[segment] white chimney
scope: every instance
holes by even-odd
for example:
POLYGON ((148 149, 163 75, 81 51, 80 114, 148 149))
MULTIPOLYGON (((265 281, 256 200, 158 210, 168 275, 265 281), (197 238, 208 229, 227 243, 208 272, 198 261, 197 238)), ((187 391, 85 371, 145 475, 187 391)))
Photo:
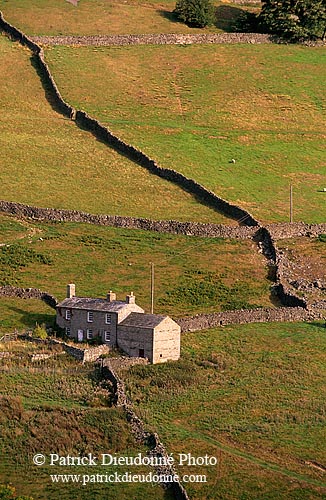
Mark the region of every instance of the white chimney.
POLYGON ((130 294, 126 296, 126 303, 129 304, 135 304, 135 297, 133 293, 134 292, 130 292, 130 294))
POLYGON ((75 297, 75 284, 68 284, 67 287, 67 298, 70 298, 75 297))
POLYGON ((116 300, 116 295, 111 289, 107 294, 107 299, 110 303, 111 302, 116 300))

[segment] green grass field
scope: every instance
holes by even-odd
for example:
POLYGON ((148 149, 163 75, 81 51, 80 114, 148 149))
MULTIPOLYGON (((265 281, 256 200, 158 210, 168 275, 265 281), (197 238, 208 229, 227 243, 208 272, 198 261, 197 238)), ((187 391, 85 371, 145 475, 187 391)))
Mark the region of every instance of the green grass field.
MULTIPOLYGON (((98 34, 159 33, 194 33, 203 32, 203 30, 190 28, 176 20, 172 13, 175 6, 175 0, 113 0, 109 2, 105 0, 81 0, 77 8, 64 0, 17 0, 13 3, 7 0, 0 0, 0 8, 7 20, 30 35, 42 34, 57 35, 63 34, 86 35, 98 34)), ((232 5, 232 2, 214 1, 216 8, 216 25, 205 29, 204 32, 219 32, 223 30, 230 30, 234 21, 244 9, 259 10, 259 0, 256 6, 246 6, 232 5)))
POLYGON ((139 147, 165 167, 173 168, 197 180, 224 198, 238 204, 247 209, 262 221, 289 221, 289 185, 294 185, 294 220, 309 222, 324 222, 325 195, 321 191, 325 182, 326 169, 324 149, 325 135, 325 96, 323 89, 325 74, 325 49, 294 46, 258 45, 191 46, 96 48, 51 47, 46 50, 46 56, 60 89, 68 102, 89 112, 127 141, 139 147), (234 157, 236 164, 229 162, 234 157))
POLYGON ((211 221, 228 223, 228 219, 199 203, 194 197, 170 183, 150 174, 145 170, 112 151, 88 133, 78 128, 70 121, 54 111, 45 98, 44 90, 37 74, 30 61, 30 51, 9 41, 6 37, 0 35, 0 83, 2 124, 0 134, 2 156, 0 176, 0 198, 8 200, 48 207, 78 209, 96 213, 104 213, 147 217, 157 219, 197 220, 205 222, 211 221))
MULTIPOLYGON (((46 48, 46 56, 62 94, 70 104, 85 110, 166 167, 173 168, 198 181, 227 200, 238 204, 263 221, 288 221, 289 185, 294 185, 294 220, 324 223, 326 166, 324 153, 325 125, 325 54, 322 48, 268 45, 206 46, 95 48, 46 48)), ((207 474, 208 483, 185 484, 191 500, 321 500, 326 498, 325 463, 325 322, 304 323, 231 326, 182 336, 182 356, 180 361, 157 366, 137 366, 122 374, 136 411, 149 429, 158 432, 169 453, 215 456, 218 466, 176 466, 180 474, 207 474)), ((273 306, 265 260, 251 241, 204 239, 69 223, 38 223, 0 214, 0 284, 42 288, 63 300, 67 283, 75 281, 78 296, 103 296, 112 288, 122 298, 133 289, 139 304, 148 312, 150 304, 150 262, 155 262, 155 312, 180 317, 191 314, 253 306, 273 306)), ((171 184, 158 179, 111 150, 50 108, 28 50, 0 35, 1 149, 0 198, 34 205, 155 218, 230 223, 226 219, 171 184)), ((122 410, 110 406, 110 399, 92 369, 58 353, 54 358, 32 365, 30 355, 45 348, 19 343, 0 345, 0 350, 11 353, 0 357, 0 456, 0 482, 12 482, 19 494, 31 495, 40 500, 128 499, 170 499, 169 493, 147 484, 89 485, 85 487, 50 482, 50 473, 92 474, 94 469, 37 467, 32 464, 33 453, 77 454, 111 452, 129 456, 145 450, 134 442, 122 410)), ((8 20, 30 34, 72 34, 198 32, 172 20, 173 0, 128 1, 81 0, 77 9, 64 0, 0 0, 0 8, 8 20)), ((0 298, 0 332, 21 331, 38 323, 54 324, 54 311, 40 301, 0 298)), ((227 30, 241 7, 217 2, 221 16, 216 26, 203 32, 227 30)), ((315 269, 321 263, 322 241, 299 247, 315 269)))
MULTIPOLYGON (((116 467, 112 466, 103 467, 49 466, 49 457, 52 452, 64 456, 86 456, 91 452, 94 457, 106 452, 120 456, 133 456, 140 452, 146 455, 146 449, 135 442, 123 411, 110 406, 110 384, 102 381, 94 366, 83 365, 67 355, 43 346, 36 346, 21 342, 0 345, 0 351, 10 352, 10 356, 1 358, 0 363, 1 394, 0 399, 1 414, 0 419, 1 440, 0 451, 1 455, 0 478, 1 483, 11 482, 16 488, 18 493, 33 496, 34 500, 66 500, 100 499, 107 498, 108 492, 121 500, 130 498, 171 499, 170 495, 165 493, 162 488, 146 483, 118 483, 106 484, 96 483, 85 485, 73 483, 56 483, 51 481, 51 474, 76 474, 85 475, 121 473, 126 472, 127 466, 116 467), (31 354, 54 352, 54 358, 31 363, 31 354), (33 456, 39 452, 47 457, 46 465, 39 467, 33 464, 33 456)), ((150 467, 132 467, 132 473, 149 473, 150 467)))
POLYGON ((157 429, 168 449, 175 453, 190 453, 194 456, 211 455, 218 458, 219 463, 216 467, 185 466, 178 468, 184 473, 207 474, 209 483, 186 485, 191 499, 236 499, 274 500, 323 499, 326 494, 326 482, 323 472, 312 465, 325 464, 324 432, 325 424, 325 363, 326 345, 324 324, 315 322, 310 324, 255 324, 214 329, 182 336, 182 357, 180 361, 159 366, 135 367, 124 375, 129 392, 138 412, 150 427, 157 429))
MULTIPOLYGON (((0 283, 26 287, 36 287, 53 294, 59 299, 64 299, 67 283, 76 283, 78 296, 105 296, 109 289, 116 291, 121 299, 132 290, 136 295, 138 303, 148 311, 150 307, 150 262, 155 263, 155 312, 179 316, 202 312, 254 306, 272 306, 265 259, 257 253, 256 246, 250 241, 195 238, 141 231, 100 227, 75 223, 61 223, 51 224, 32 222, 19 222, 14 218, 3 215, 0 220, 2 231, 7 237, 1 238, 0 257, 0 283), (18 238, 14 239, 10 228, 14 228, 18 238), (236 265, 237 273, 233 273, 236 265)), ((10 327, 15 328, 29 327, 37 322, 51 322, 52 310, 41 303, 29 307, 29 301, 18 300, 17 304, 14 299, 1 300, 0 331, 11 331, 10 327)))

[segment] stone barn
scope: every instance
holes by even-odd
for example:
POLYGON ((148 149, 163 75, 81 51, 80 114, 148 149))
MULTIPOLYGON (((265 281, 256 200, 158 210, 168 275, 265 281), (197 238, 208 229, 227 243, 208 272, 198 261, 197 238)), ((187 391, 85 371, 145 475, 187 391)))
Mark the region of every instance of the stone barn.
POLYGON ((131 356, 144 357, 148 359, 152 363, 158 363, 170 360, 177 360, 180 356, 180 326, 168 316, 132 312, 117 326, 118 331, 117 335, 118 345, 121 349, 131 356))
POLYGON ((56 308, 56 321, 58 326, 64 329, 67 336, 81 342, 99 338, 104 344, 122 349, 127 355, 146 358, 152 363, 157 363, 180 359, 180 343, 181 329, 179 325, 168 316, 152 314, 145 314, 143 309, 135 303, 135 297, 131 291, 124 301, 116 299, 116 294, 110 291, 105 299, 101 298, 75 297, 75 284, 68 284, 67 289, 67 298, 58 304, 56 308))

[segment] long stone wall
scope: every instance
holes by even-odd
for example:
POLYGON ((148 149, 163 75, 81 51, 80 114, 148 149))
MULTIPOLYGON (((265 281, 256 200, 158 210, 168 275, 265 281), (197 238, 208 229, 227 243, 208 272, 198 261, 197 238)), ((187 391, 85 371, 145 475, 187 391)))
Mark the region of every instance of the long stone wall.
POLYGON ((326 234, 326 223, 316 224, 309 224, 302 222, 297 222, 293 223, 285 223, 269 224, 265 226, 272 236, 274 240, 281 239, 289 239, 299 237, 316 237, 321 234, 326 234))
POLYGON ((263 323, 270 322, 290 322, 305 321, 313 319, 320 319, 325 317, 325 312, 319 309, 309 310, 302 307, 280 307, 278 308, 268 308, 234 311, 229 311, 216 313, 195 315, 195 316, 175 320, 181 327, 182 333, 189 332, 193 332, 211 328, 235 324, 263 323))
POLYGON ((58 302, 56 298, 52 295, 39 289, 35 288, 24 288, 9 286, 2 286, 0 289, 0 297, 15 297, 25 299, 36 299, 44 301, 47 305, 54 309, 55 309, 58 302))
POLYGON ((31 49, 34 54, 34 59, 39 71, 40 76, 47 91, 49 100, 54 103, 58 111, 59 111, 75 120, 78 125, 90 132, 109 146, 127 157, 132 161, 140 165, 156 175, 176 184, 182 189, 194 195, 204 203, 225 214, 226 216, 239 221, 244 225, 251 226, 257 226, 260 224, 247 211, 222 199, 195 181, 174 170, 161 167, 152 159, 132 145, 126 143, 115 135, 107 128, 102 125, 96 120, 92 118, 86 113, 75 109, 64 101, 58 89, 44 58, 43 49, 23 33, 16 28, 5 21, 0 11, 0 28, 10 35, 14 39, 27 46, 31 49))
POLYGON ((179 34, 171 33, 169 34, 139 34, 117 35, 100 35, 78 36, 67 35, 51 36, 34 36, 30 37, 32 41, 46 45, 65 45, 88 46, 119 46, 142 45, 179 45, 202 44, 227 44, 246 43, 255 44, 286 43, 281 39, 270 34, 248 33, 231 33, 209 34, 179 34))
POLYGON ((189 222, 183 222, 171 220, 164 221, 124 216, 106 215, 97 215, 75 210, 53 209, 36 207, 18 203, 0 200, 0 212, 36 220, 54 222, 77 222, 105 226, 151 231, 163 233, 180 234, 191 236, 196 236, 214 238, 226 238, 249 239, 255 235, 257 228, 248 226, 228 226, 220 224, 216 224, 189 222))
POLYGON ((125 216, 92 214, 83 211, 47 208, 42 208, 14 202, 0 200, 0 211, 9 214, 42 221, 57 222, 78 222, 99 225, 158 232, 215 238, 253 239, 262 245, 262 249, 267 258, 276 260, 275 246, 274 240, 287 239, 298 237, 316 237, 321 234, 326 234, 326 223, 316 224, 309 224, 301 222, 295 223, 286 223, 268 224, 264 227, 259 228, 252 226, 231 226, 219 224, 188 222, 183 222, 172 220, 155 220, 125 216))
MULTIPOLYGON (((0 11, 0 27, 13 38, 26 45, 33 51, 42 80, 57 108, 64 114, 75 120, 77 124, 91 132, 99 139, 156 175, 173 182, 183 189, 193 194, 199 198, 206 204, 249 227, 260 228, 259 223, 248 212, 237 206, 233 205, 222 199, 195 181, 173 170, 160 167, 157 163, 135 147, 124 142, 96 120, 83 111, 77 111, 63 100, 44 58, 43 50, 26 35, 4 20, 2 13, 0 11)), ((211 237, 219 237, 223 234, 227 237, 248 237, 248 233, 234 233, 228 228, 225 233, 221 226, 208 224, 183 223, 172 221, 153 221, 115 216, 95 216, 75 211, 54 211, 50 209, 38 209, 17 204, 13 205, 8 202, 1 202, 3 211, 11 211, 11 213, 22 212, 28 216, 56 220, 78 220, 97 224, 114 225, 118 227, 129 227, 200 236, 209 232, 211 237)), ((280 234, 292 235, 304 232, 308 235, 312 230, 312 225, 297 224, 294 230, 293 225, 283 224, 282 229, 277 225, 273 225, 251 234, 261 247, 264 254, 271 263, 278 264, 280 268, 276 270, 277 284, 276 290, 283 304, 291 306, 306 306, 306 302, 292 292, 283 278, 281 270, 281 257, 276 247, 274 240, 280 234)))
MULTIPOLYGON (((163 457, 167 458, 168 454, 165 447, 156 433, 149 433, 145 428, 143 421, 136 415, 131 402, 126 395, 124 383, 117 374, 110 359, 104 359, 103 366, 106 371, 105 375, 110 379, 113 385, 115 395, 114 400, 116 405, 122 407, 125 411, 133 433, 137 440, 150 447, 149 456, 160 458, 163 457)), ((176 481, 171 483, 163 483, 164 486, 172 489, 174 495, 177 500, 190 500, 185 489, 179 481, 176 481)), ((173 467, 165 466, 156 467, 156 473, 159 475, 175 475, 176 473, 173 467)))

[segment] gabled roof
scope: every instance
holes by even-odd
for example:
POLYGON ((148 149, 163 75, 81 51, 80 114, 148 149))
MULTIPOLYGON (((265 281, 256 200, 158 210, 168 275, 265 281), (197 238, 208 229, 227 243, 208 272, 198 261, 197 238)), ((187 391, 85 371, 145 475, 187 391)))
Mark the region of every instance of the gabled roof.
POLYGON ((57 308, 63 307, 67 308, 76 309, 83 309, 96 311, 113 312, 117 312, 126 307, 130 308, 130 306, 135 307, 135 304, 129 304, 123 301, 108 301, 107 299, 93 298, 74 297, 70 298, 65 299, 57 305, 57 308))
POLYGON ((160 324, 165 320, 168 319, 171 321, 173 321, 169 316, 150 314, 146 314, 142 313, 132 312, 118 325, 121 326, 135 327, 148 328, 154 328, 160 324))

